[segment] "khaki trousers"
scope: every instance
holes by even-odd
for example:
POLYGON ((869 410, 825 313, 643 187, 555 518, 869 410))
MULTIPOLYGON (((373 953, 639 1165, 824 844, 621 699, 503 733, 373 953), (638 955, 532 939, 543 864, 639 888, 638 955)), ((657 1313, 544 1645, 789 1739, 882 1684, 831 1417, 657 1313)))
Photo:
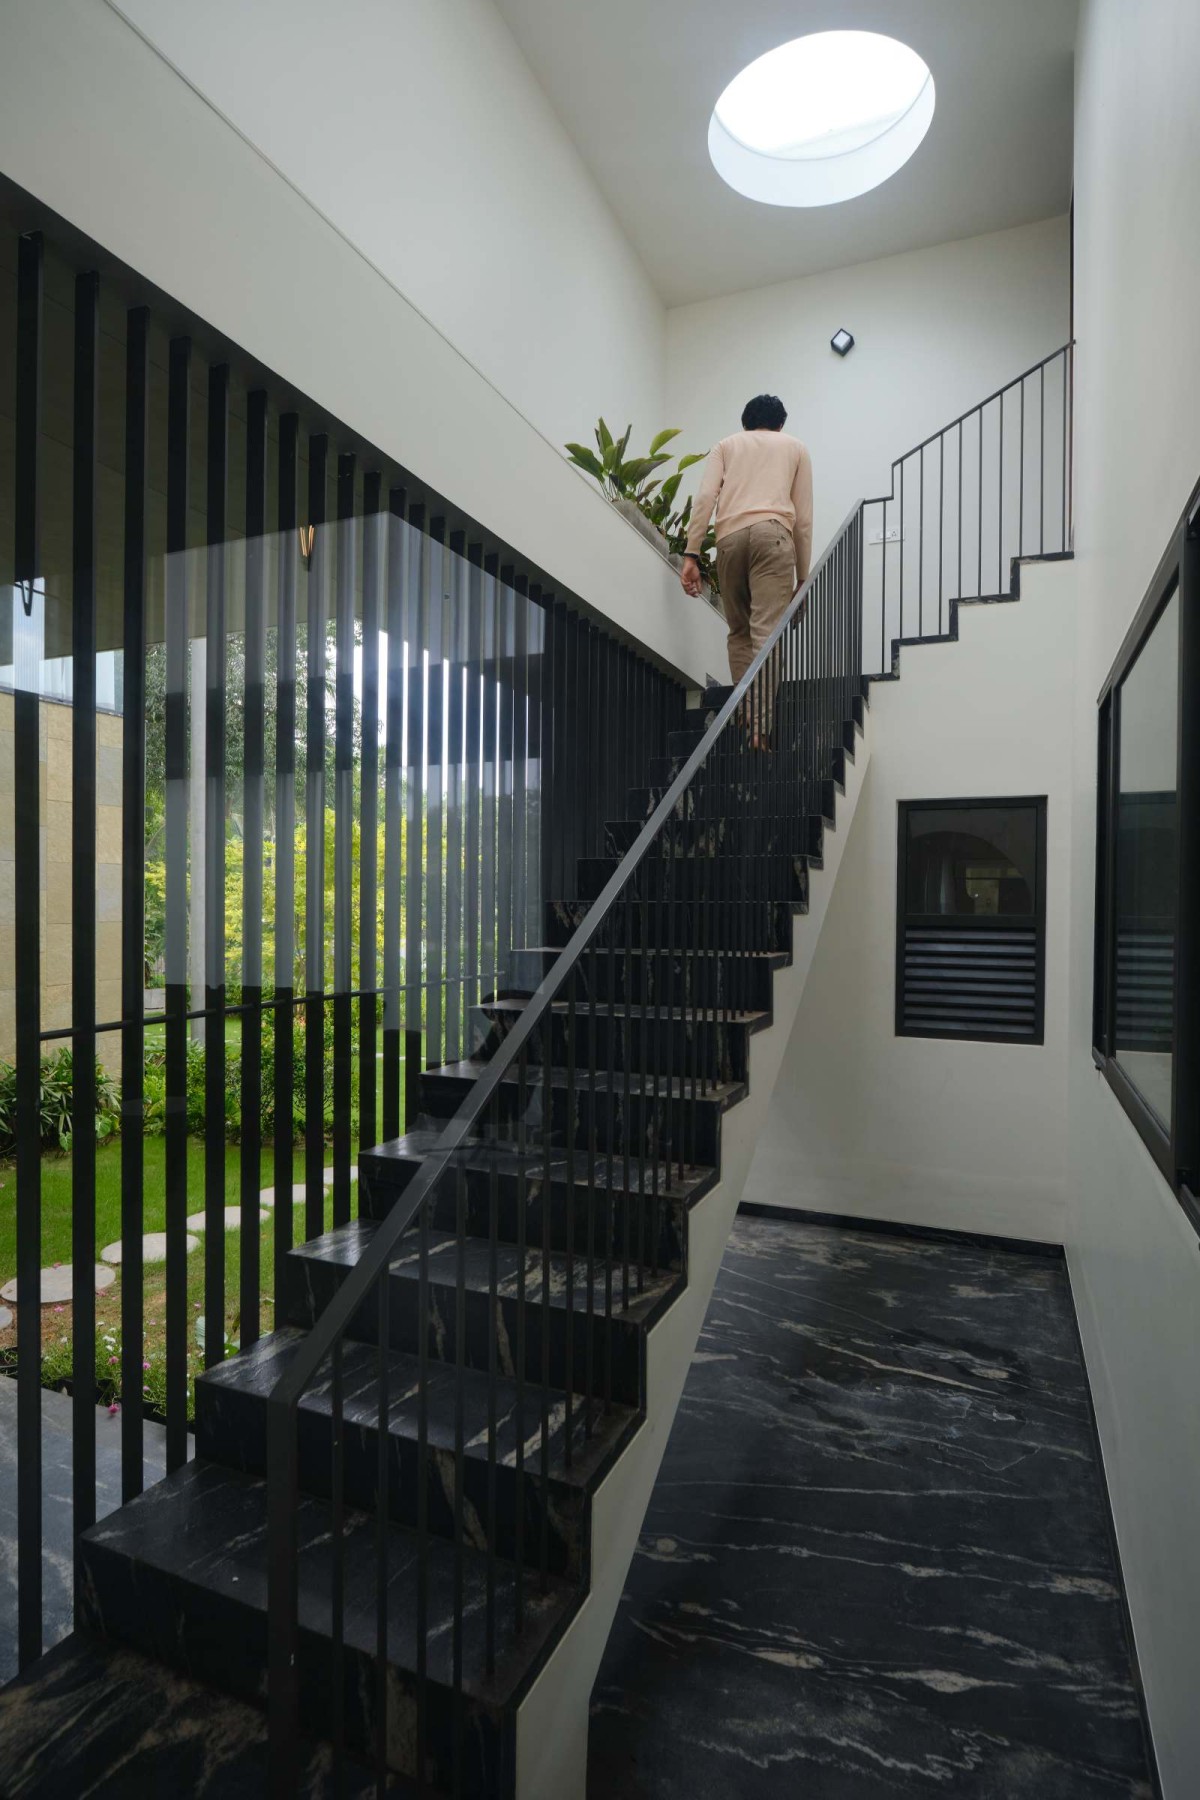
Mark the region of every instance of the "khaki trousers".
MULTIPOLYGON (((722 603, 728 626, 728 657, 733 683, 738 683, 790 604, 796 587, 793 536, 781 520, 765 519, 726 536, 717 545, 717 564, 722 603)), ((757 728, 770 729, 773 694, 764 690, 753 711, 760 716, 750 722, 757 728)))

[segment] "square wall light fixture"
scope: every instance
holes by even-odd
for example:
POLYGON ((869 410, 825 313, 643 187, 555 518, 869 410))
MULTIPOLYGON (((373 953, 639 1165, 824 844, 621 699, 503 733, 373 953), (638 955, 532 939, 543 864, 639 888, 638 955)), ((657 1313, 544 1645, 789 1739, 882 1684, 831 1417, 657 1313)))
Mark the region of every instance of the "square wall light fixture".
POLYGON ((855 342, 854 336, 844 328, 839 328, 834 334, 830 341, 832 349, 841 357, 845 357, 853 347, 855 342))

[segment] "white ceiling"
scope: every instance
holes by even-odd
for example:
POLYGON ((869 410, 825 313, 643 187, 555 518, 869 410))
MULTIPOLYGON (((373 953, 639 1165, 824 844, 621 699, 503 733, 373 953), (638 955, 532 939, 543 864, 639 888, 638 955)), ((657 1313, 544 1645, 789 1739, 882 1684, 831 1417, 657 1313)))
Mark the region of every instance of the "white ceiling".
POLYGON ((518 43, 666 303, 676 305, 1024 223, 1065 211, 1070 198, 1073 58, 1077 0, 495 0, 518 43), (720 91, 745 64, 781 42, 808 32, 837 29, 875 29, 904 40, 927 61, 936 82, 937 106, 928 135, 907 166, 881 187, 850 202, 819 209, 780 209, 741 198, 723 183, 709 162, 706 129, 720 91))

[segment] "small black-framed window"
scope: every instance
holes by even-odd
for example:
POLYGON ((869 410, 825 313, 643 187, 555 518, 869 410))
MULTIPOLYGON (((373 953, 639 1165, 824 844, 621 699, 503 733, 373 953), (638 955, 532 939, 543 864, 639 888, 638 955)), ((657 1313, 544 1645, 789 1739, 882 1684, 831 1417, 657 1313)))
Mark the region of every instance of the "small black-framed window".
POLYGON ((1039 1045, 1044 1037, 1046 797, 911 801, 900 802, 895 1030, 900 1035, 1039 1045))
POLYGON ((1195 1196, 1200 1183, 1200 488, 1171 539, 1099 697, 1093 1057, 1167 1178, 1199 1225, 1195 1196))

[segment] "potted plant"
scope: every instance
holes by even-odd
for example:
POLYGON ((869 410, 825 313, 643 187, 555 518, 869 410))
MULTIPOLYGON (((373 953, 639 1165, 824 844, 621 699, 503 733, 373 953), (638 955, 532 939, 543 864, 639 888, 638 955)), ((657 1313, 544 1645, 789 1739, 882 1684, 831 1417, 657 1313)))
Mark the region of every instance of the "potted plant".
MULTIPOLYGON (((596 451, 575 442, 565 445, 571 462, 598 481, 608 498, 637 529, 666 554, 676 567, 681 567, 691 516, 692 502, 690 496, 679 511, 674 504, 684 471, 704 458, 702 452, 680 455, 671 474, 657 473, 674 460, 663 448, 680 434, 679 428, 666 428, 653 438, 646 456, 626 457, 632 426, 619 438, 614 438, 602 417, 595 430, 596 451)), ((716 540, 710 524, 701 549, 701 563, 707 583, 716 592, 715 563, 710 559, 716 540)))

